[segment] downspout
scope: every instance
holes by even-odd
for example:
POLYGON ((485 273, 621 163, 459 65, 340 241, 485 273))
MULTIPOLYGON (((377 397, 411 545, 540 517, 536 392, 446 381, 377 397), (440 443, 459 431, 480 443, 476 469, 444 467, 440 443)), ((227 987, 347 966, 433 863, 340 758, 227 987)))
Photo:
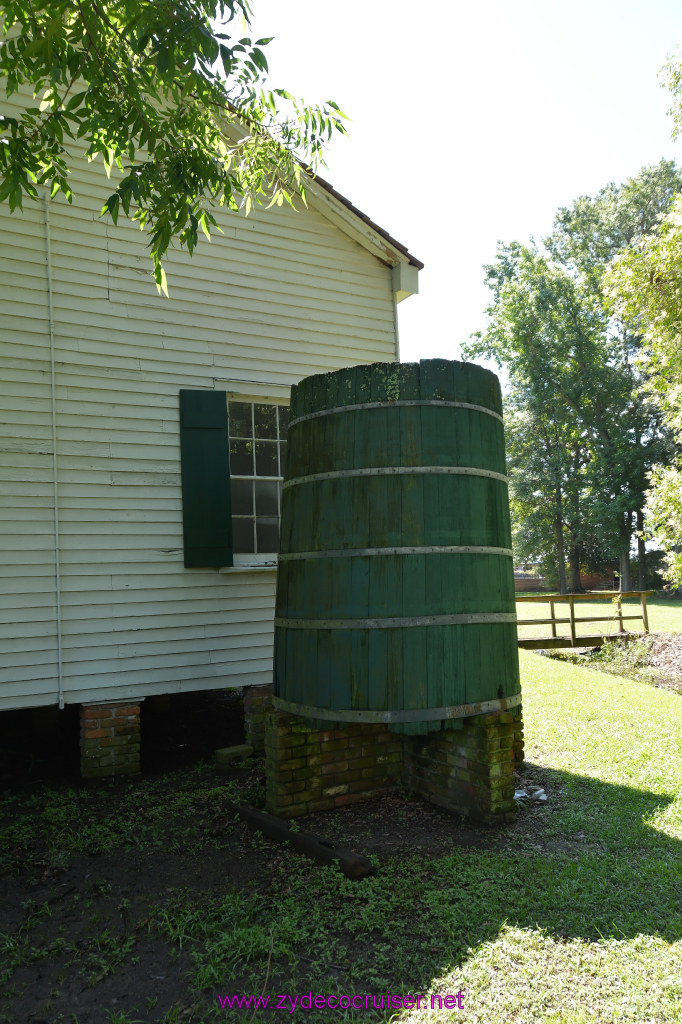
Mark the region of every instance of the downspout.
POLYGON ((47 292, 50 370, 52 465, 53 487, 53 534, 55 569, 56 627, 57 683, 58 708, 64 709, 62 654, 61 591, 60 574, 60 560, 59 543, 60 535, 57 442, 55 363, 55 336, 54 327, 50 224, 48 198, 43 194, 45 233, 47 292))
POLYGON ((392 295, 393 303, 394 335, 395 335, 395 356, 396 362, 400 362, 400 343, 399 339, 398 316, 397 309, 398 303, 395 294, 392 295))
POLYGON ((397 306, 399 302, 411 295, 418 294, 418 271, 416 267, 403 263, 398 263, 391 268, 391 286, 393 302, 393 313, 395 344, 395 352, 396 360, 400 362, 400 349, 397 306))

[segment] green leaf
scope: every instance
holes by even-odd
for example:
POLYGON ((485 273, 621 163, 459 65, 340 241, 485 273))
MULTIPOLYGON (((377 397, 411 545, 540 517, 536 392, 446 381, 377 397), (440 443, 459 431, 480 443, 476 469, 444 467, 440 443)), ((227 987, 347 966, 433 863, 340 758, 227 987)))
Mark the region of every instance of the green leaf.
POLYGON ((102 210, 101 215, 108 213, 111 215, 114 224, 116 224, 118 219, 118 211, 120 200, 118 193, 113 193, 107 200, 102 210))
POLYGON ((264 87, 268 66, 264 49, 272 37, 238 39, 214 28, 217 15, 250 18, 247 0, 228 0, 226 4, 189 0, 179 5, 133 0, 104 5, 66 0, 26 7, 9 0, 3 9, 12 32, 0 45, 0 69, 8 96, 26 83, 38 97, 14 120, 0 114, 0 169, 3 175, 1 198, 13 210, 21 208, 23 195, 37 196, 35 182, 72 199, 68 178, 76 153, 93 160, 101 155, 108 175, 118 166, 122 172, 119 185, 101 209, 116 221, 120 210, 139 224, 149 237, 156 281, 165 252, 175 239, 193 249, 199 228, 208 239, 216 224, 210 212, 213 203, 250 211, 256 204, 270 202, 273 180, 293 192, 298 190, 293 152, 304 159, 319 151, 321 132, 329 130, 326 107, 317 115, 283 88, 272 92, 264 87), (240 114, 252 133, 237 146, 224 133, 224 124, 216 119, 217 110, 230 111, 229 118, 238 121, 240 114), (194 223, 178 214, 185 205, 195 211, 194 223), (292 105, 285 115, 278 108, 286 103, 292 105), (7 154, 10 143, 17 146, 10 159, 7 154), (266 134, 271 124, 277 140, 266 134), (143 149, 144 163, 135 156, 143 149))
POLYGON ((159 71, 165 73, 169 70, 171 55, 168 49, 164 47, 165 48, 160 49, 156 57, 156 64, 159 71))
POLYGON ((251 58, 257 68, 264 72, 268 71, 267 59, 260 49, 254 48, 251 52, 251 58))
POLYGON ((154 271, 154 275, 157 287, 160 294, 164 294, 167 298, 169 296, 166 273, 161 263, 155 260, 154 271))
POLYGON ((42 36, 38 36, 29 42, 22 50, 22 60, 25 60, 34 57, 40 56, 41 53, 46 51, 47 46, 46 41, 42 36))
POLYGON ((71 97, 66 105, 65 110, 68 111, 72 111, 81 104, 83 98, 87 96, 89 91, 85 90, 77 93, 71 97))

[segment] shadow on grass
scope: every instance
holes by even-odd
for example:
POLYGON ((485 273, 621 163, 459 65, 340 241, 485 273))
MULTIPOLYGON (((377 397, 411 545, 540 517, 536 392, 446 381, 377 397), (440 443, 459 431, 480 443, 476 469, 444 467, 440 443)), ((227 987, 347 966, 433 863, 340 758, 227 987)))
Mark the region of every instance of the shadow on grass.
POLYGON ((311 871, 302 868, 299 883, 289 875, 287 886, 292 894, 277 904, 272 925, 275 939, 295 921, 298 937, 296 949, 306 953, 306 972, 296 981, 313 988, 329 982, 328 962, 350 965, 334 978, 356 991, 426 992, 436 978, 461 967, 481 944, 495 943, 503 926, 539 931, 558 942, 574 940, 630 939, 642 934, 672 942, 682 938, 682 842, 667 836, 652 825, 675 798, 531 765, 528 771, 547 788, 549 803, 522 811, 519 822, 491 841, 490 849, 460 849, 434 860, 396 858, 380 867, 377 876, 354 884, 333 873, 319 874, 311 889, 311 871))
MULTIPOLYGON (((453 846, 452 853, 429 859, 415 851, 420 835, 405 832, 401 854, 382 861, 376 876, 352 883, 334 869, 322 868, 220 816, 219 847, 206 836, 204 820, 217 797, 216 778, 206 778, 206 789, 190 779, 178 805, 177 776, 169 776, 165 787, 144 778, 125 791, 125 808, 136 806, 143 817, 153 816, 152 843, 136 819, 130 823, 139 841, 129 850, 130 829, 111 830, 112 844, 101 856, 95 849, 65 859, 57 890, 49 883, 26 891, 35 907, 63 892, 44 916, 37 915, 5 937, 19 964, 7 984, 13 986, 7 1020, 25 1020, 25 986, 35 976, 38 956, 45 981, 34 985, 36 1004, 57 990, 51 1020, 69 1019, 75 995, 93 1012, 103 999, 115 999, 137 1019, 168 1022, 177 1008, 192 1005, 196 1021, 249 1019, 220 1010, 217 995, 260 993, 267 975, 267 993, 426 993, 435 981, 461 971, 481 945, 497 943, 506 927, 544 934, 560 963, 563 943, 649 936, 669 942, 682 938, 682 843, 654 826, 669 820, 673 797, 529 764, 522 771, 546 789, 549 803, 522 811, 517 824, 498 831, 480 828, 478 846, 453 846), (134 946, 85 997, 83 976, 104 932, 119 944, 134 935, 134 946), (168 993, 167 1016, 140 1008, 161 991, 153 976, 177 974, 178 992, 168 993), (165 845, 177 837, 180 818, 195 831, 191 855, 182 848, 171 858, 165 845), (120 907, 130 907, 130 934, 120 907), (98 926, 88 924, 93 912, 102 915, 98 926), (107 896, 94 893, 92 878, 107 896), (248 864, 248 877, 236 869, 248 864)), ((77 837, 89 829, 97 837, 84 797, 75 794, 56 823, 75 851, 83 848, 77 837)), ((383 1010, 334 1011, 333 1019, 348 1023, 389 1020, 383 1010)), ((382 827, 398 833, 405 828, 397 799, 382 809, 382 827)), ((513 974, 523 936, 504 949, 503 970, 513 974)), ((540 987, 549 961, 531 955, 522 971, 536 969, 540 987)), ((298 1014, 313 1024, 329 1024, 329 1009, 298 1014)), ((257 1013, 256 1020, 283 1020, 286 1010, 257 1013)), ((11 882, 21 923, 22 881, 11 882)), ((119 805, 108 805, 104 790, 102 813, 111 816, 119 805)), ((324 836, 325 815, 309 825, 324 836)), ((429 828, 441 828, 435 815, 429 828)))

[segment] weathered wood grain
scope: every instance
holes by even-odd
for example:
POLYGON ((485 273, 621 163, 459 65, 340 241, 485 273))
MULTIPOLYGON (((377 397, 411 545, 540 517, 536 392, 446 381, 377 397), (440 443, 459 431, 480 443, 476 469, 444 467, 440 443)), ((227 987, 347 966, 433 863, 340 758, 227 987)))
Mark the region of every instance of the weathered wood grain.
MULTIPOLYGON (((290 445, 291 456, 285 480, 282 544, 276 617, 285 653, 278 661, 277 694, 284 699, 333 714, 334 710, 414 709, 458 705, 508 697, 520 692, 515 622, 506 620, 515 612, 510 529, 499 384, 493 374, 479 367, 445 360, 425 360, 418 364, 377 364, 355 367, 305 380, 292 393, 290 445), (475 623, 424 624, 424 616, 477 616, 475 623)), ((438 723, 412 722, 393 726, 404 732, 421 732, 438 727, 438 723)))

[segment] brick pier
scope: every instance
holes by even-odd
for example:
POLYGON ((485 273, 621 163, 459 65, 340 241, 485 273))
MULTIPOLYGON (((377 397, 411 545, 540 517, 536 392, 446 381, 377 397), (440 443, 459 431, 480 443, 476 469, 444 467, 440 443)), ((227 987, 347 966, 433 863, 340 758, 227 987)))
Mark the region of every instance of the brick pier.
POLYGON ((520 706, 511 711, 497 712, 460 719, 461 725, 418 736, 394 733, 385 725, 356 724, 325 730, 310 727, 304 719, 272 709, 265 715, 266 809, 283 817, 293 817, 374 798, 401 787, 435 804, 490 824, 514 820, 516 813, 514 799, 514 766, 523 759, 523 730, 520 706))
POLYGON ((256 753, 263 753, 265 748, 266 717, 272 706, 272 685, 264 686, 248 686, 244 688, 243 697, 245 732, 246 743, 252 747, 256 753))
POLYGON ((137 774, 140 770, 140 702, 120 701, 112 701, 102 703, 81 705, 80 712, 81 740, 81 776, 87 780, 129 774, 137 774))

